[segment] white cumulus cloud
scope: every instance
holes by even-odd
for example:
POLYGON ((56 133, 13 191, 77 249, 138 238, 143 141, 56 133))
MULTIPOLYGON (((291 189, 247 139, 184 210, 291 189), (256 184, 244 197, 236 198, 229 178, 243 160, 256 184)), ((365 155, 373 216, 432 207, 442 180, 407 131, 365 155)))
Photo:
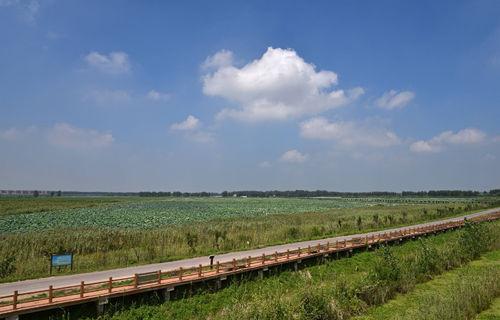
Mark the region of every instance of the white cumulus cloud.
POLYGON ((110 132, 102 132, 92 129, 79 128, 66 123, 57 123, 47 131, 47 138, 49 143, 55 146, 79 150, 98 149, 108 147, 114 142, 114 138, 110 132))
POLYGON ((376 100, 376 104, 381 108, 390 110, 404 107, 411 101, 415 98, 415 93, 410 91, 401 91, 399 92, 395 90, 390 90, 382 95, 381 97, 376 100))
POLYGON ((301 163, 306 162, 309 156, 306 154, 304 154, 295 149, 291 149, 293 150, 289 150, 282 154, 283 155, 279 158, 282 162, 295 163, 301 163))
POLYGON ((477 144, 485 141, 486 135, 485 133, 478 129, 472 128, 466 128, 455 133, 452 131, 446 131, 428 140, 422 140, 414 142, 410 146, 410 150, 414 152, 421 153, 429 153, 442 151, 447 145, 468 145, 477 144))
POLYGON ((170 127, 173 130, 182 130, 180 131, 193 130, 198 129, 200 125, 200 120, 197 118, 191 115, 189 115, 184 121, 177 123, 172 124, 170 127))
POLYGON ((293 49, 276 49, 269 47, 262 57, 239 68, 228 63, 233 59, 212 58, 209 64, 219 66, 203 77, 203 91, 206 95, 221 97, 235 104, 235 107, 222 110, 216 118, 220 119, 231 118, 244 121, 284 120, 310 114, 317 114, 327 110, 345 105, 354 100, 365 92, 362 88, 354 88, 350 90, 333 90, 332 87, 338 83, 338 75, 331 71, 317 71, 315 65, 305 62, 293 49), (212 64, 212 60, 220 61, 212 64))
POLYGON ((110 74, 119 74, 128 73, 130 70, 130 63, 128 55, 124 52, 112 52, 108 54, 102 54, 98 52, 94 51, 86 55, 84 59, 90 67, 94 68, 102 72, 110 74))
POLYGON ((316 117, 300 123, 300 132, 302 137, 310 139, 328 140, 332 140, 342 145, 349 146, 387 147, 399 144, 400 140, 395 133, 383 127, 374 125, 369 123, 347 122, 345 121, 331 122, 327 119, 322 117, 316 117))

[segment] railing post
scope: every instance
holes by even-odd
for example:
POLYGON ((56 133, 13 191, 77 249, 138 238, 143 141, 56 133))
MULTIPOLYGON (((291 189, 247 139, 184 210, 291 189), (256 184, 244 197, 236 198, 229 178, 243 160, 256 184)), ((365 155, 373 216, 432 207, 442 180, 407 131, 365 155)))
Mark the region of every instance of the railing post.
POLYGON ((247 261, 247 266, 250 267, 251 265, 251 256, 248 256, 247 261))
POLYGON ((233 269, 234 271, 236 268, 236 260, 234 257, 232 261, 233 269))
POLYGON ((345 248, 347 245, 346 239, 344 239, 343 242, 343 247, 345 248))
POLYGON ((328 241, 326 245, 326 251, 329 251, 330 247, 330 242, 328 241))
POLYGON ((275 255, 275 260, 277 263, 278 259, 278 253, 276 250, 275 255))
POLYGON ((53 301, 53 287, 54 286, 50 285, 48 291, 48 299, 49 303, 52 303, 53 301))
POLYGON ((182 281, 183 273, 183 269, 181 266, 179 269, 179 280, 182 281))
POLYGON ((321 250, 321 246, 320 243, 318 243, 317 248, 318 252, 322 251, 321 250))
POLYGON ((138 275, 136 272, 134 275, 134 281, 133 285, 135 289, 136 288, 138 287, 138 275))
POLYGON ((84 296, 84 281, 81 281, 80 284, 80 298, 83 298, 84 296))
POLYGON ((265 255, 263 252, 262 257, 262 264, 265 264, 265 259, 266 261, 265 256, 265 255))
POLYGON ((287 249, 286 259, 289 260, 290 258, 290 251, 291 250, 287 249))
POLYGON ((220 271, 220 263, 218 260, 216 263, 216 273, 218 274, 220 271))
POLYGON ((198 277, 202 277, 202 264, 199 264, 198 273, 198 277))
POLYGON ((112 291, 113 286, 112 283, 112 277, 109 277, 108 282, 108 292, 111 293, 112 291))
POLYGON ((15 310, 17 309, 18 297, 18 291, 16 291, 18 290, 14 291, 13 298, 13 309, 15 310))
POLYGON ((311 247, 309 244, 308 247, 307 253, 310 254, 311 254, 311 247))
POLYGON ((158 280, 158 284, 161 284, 162 271, 160 270, 157 271, 158 280))
POLYGON ((298 247, 298 257, 302 256, 301 255, 301 249, 302 248, 298 247))

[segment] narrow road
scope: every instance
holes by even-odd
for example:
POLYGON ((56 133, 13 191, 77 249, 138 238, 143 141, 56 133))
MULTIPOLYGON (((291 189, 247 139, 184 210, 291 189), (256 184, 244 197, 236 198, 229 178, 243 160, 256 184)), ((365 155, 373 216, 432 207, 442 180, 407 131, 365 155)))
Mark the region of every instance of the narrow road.
MULTIPOLYGON (((136 273, 140 273, 153 272, 159 270, 166 271, 181 268, 179 267, 187 268, 209 263, 208 256, 200 257, 175 261, 137 266, 87 273, 52 277, 29 280, 0 284, 0 296, 12 294, 16 289, 19 293, 46 289, 51 285, 58 287, 77 285, 82 281, 91 282, 105 281, 110 277, 117 278, 133 276, 136 273)), ((382 232, 396 231, 412 227, 420 227, 447 222, 463 220, 465 218, 471 218, 477 216, 486 215, 500 211, 500 208, 495 208, 472 214, 425 223, 373 232, 315 240, 278 245, 257 249, 244 251, 234 252, 218 255, 214 259, 222 262, 234 259, 242 259, 251 256, 259 256, 263 254, 272 254, 275 252, 283 252, 288 249, 293 250, 299 247, 304 248, 317 245, 318 243, 323 244, 346 240, 361 236, 368 236, 375 235, 382 232)))

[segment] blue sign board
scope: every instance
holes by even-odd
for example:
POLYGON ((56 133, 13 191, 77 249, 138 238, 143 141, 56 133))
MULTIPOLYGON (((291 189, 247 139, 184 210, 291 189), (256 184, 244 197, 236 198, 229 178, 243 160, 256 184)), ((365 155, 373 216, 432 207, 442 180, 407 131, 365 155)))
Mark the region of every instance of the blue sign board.
POLYGON ((71 254, 60 254, 56 255, 52 255, 51 258, 51 266, 54 267, 67 266, 71 266, 72 264, 73 255, 71 254))

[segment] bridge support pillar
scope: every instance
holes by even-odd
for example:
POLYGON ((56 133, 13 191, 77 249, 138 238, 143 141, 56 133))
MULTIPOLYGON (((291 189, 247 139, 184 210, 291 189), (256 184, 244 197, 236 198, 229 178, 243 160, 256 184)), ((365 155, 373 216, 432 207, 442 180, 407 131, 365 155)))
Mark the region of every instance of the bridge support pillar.
POLYGON ((171 292, 174 291, 175 288, 173 287, 168 287, 162 290, 162 294, 164 301, 170 301, 171 297, 171 292))
POLYGON ((99 300, 97 302, 97 314, 100 315, 104 313, 104 309, 106 304, 108 304, 108 298, 99 298, 99 300))
POLYGON ((19 315, 12 315, 14 316, 10 316, 6 318, 4 319, 6 320, 19 320, 19 315))

